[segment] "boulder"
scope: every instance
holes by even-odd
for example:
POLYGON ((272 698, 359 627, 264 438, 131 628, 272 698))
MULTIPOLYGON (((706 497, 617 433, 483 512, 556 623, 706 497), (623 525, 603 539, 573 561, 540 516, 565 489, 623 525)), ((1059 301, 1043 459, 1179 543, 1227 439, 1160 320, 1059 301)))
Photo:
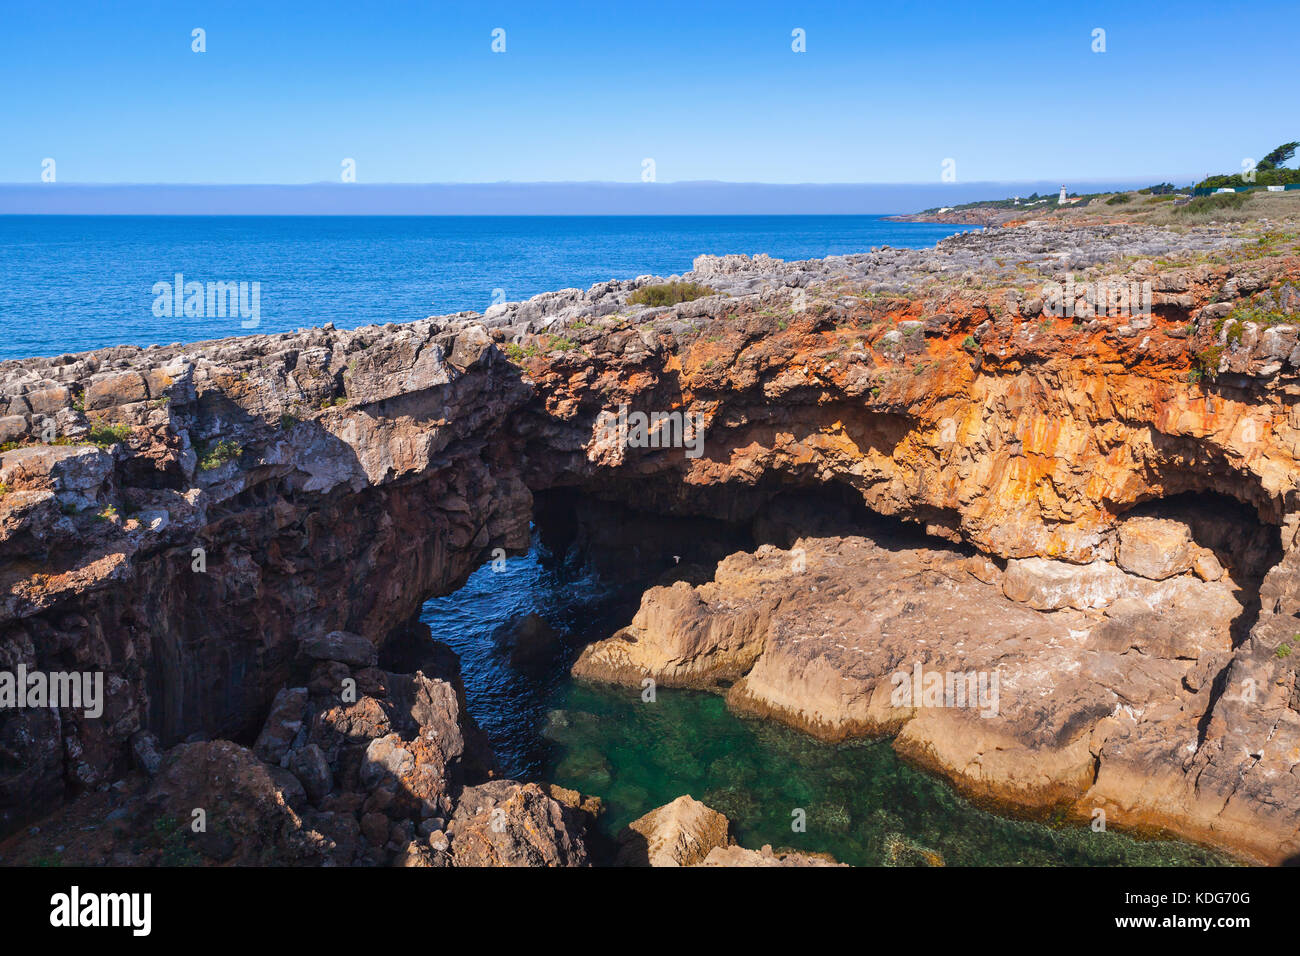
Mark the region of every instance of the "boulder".
POLYGON ((617 860, 620 865, 661 867, 690 866, 702 863, 712 850, 728 846, 728 818, 688 795, 683 795, 670 803, 646 814, 634 821, 620 834, 617 860))
POLYGON ((144 376, 137 372, 132 371, 106 375, 92 380, 85 390, 84 403, 88 410, 104 409, 112 407, 147 400, 148 392, 144 376))
POLYGON ((1214 554, 1207 549, 1203 549, 1198 554, 1193 562, 1192 569, 1201 580, 1209 582, 1218 581, 1225 573, 1222 565, 1214 554))
POLYGON ((274 785, 286 803, 296 811, 301 811, 307 803, 307 793, 297 776, 289 770, 279 766, 272 765, 267 767, 274 785))
POLYGON ((1162 580, 1191 570, 1199 551, 1187 526, 1176 520, 1138 517, 1127 520, 1120 526, 1117 562, 1126 571, 1153 580, 1162 580))
POLYGON ((399 735, 394 733, 372 740, 367 747, 360 772, 360 779, 363 786, 368 789, 373 789, 390 777, 400 777, 414 769, 415 759, 409 750, 403 746, 404 742, 399 735))
POLYGON ((309 743, 288 755, 288 770, 300 781, 308 799, 313 803, 317 803, 331 790, 333 783, 333 775, 327 759, 319 746, 314 743, 309 743))
POLYGON ((27 435, 27 421, 24 415, 11 415, 0 417, 0 442, 18 441, 27 435))
POLYGON ((581 828, 573 816, 537 784, 497 779, 463 791, 447 829, 453 861, 456 866, 589 866, 588 855, 581 828))
POLYGON ((249 750, 228 740, 177 745, 167 756, 147 795, 148 803, 160 811, 159 822, 167 820, 167 832, 156 831, 176 857, 195 852, 215 861, 247 865, 274 860, 282 864, 319 862, 316 845, 303 830, 302 823, 283 796, 268 767, 249 750), (195 831, 196 810, 201 810, 205 829, 195 831))
POLYGON ((261 759, 277 765, 286 755, 303 726, 308 698, 306 689, 301 687, 291 688, 282 688, 276 695, 265 723, 254 745, 254 751, 261 759))
POLYGON ((131 751, 134 765, 151 777, 156 776, 160 768, 163 757, 160 747, 158 738, 154 733, 147 731, 137 731, 130 739, 131 751))

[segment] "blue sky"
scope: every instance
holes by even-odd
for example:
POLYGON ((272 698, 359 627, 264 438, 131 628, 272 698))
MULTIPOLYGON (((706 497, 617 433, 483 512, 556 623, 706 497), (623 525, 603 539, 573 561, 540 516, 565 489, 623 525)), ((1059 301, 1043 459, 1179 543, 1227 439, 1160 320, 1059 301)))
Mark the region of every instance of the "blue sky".
POLYGON ((355 158, 358 182, 639 181, 644 158, 654 158, 659 181, 812 182, 935 182, 949 157, 959 180, 1185 179, 1230 170, 1296 135, 1294 31, 1268 25, 1295 22, 1295 4, 1260 2, 1236 12, 1220 4, 1069 4, 1054 12, 1042 3, 628 3, 251 3, 5 2, 0 42, 0 183, 37 182, 44 157, 55 158, 59 183, 303 183, 339 180, 342 159, 355 158), (191 53, 191 29, 206 29, 207 53, 191 53), (506 30, 506 54, 491 53, 491 30, 506 30), (806 30, 807 53, 791 52, 791 30, 806 30), (1092 30, 1106 30, 1106 53, 1092 53, 1092 30))

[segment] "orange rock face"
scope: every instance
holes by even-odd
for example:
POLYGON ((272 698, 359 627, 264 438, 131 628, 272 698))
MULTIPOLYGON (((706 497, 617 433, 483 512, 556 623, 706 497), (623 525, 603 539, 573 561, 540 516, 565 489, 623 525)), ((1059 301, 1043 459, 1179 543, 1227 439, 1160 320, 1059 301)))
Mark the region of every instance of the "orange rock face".
POLYGON ((836 480, 853 486, 872 509, 923 523, 934 532, 1000 557, 1050 557, 1081 563, 1114 556, 1116 518, 1140 502, 1190 491, 1215 491, 1248 503, 1270 524, 1294 511, 1300 414, 1291 412, 1300 377, 1257 326, 1227 345, 1212 300, 1232 278, 1249 276, 1249 288, 1284 288, 1300 276, 1300 261, 1291 257, 1195 268, 1153 277, 1126 277, 1189 290, 1176 296, 1156 294, 1152 315, 1070 319, 1043 316, 1041 300, 1019 291, 947 291, 925 300, 864 299, 827 293, 800 312, 787 292, 773 292, 770 304, 747 302, 693 329, 613 326, 581 333, 576 348, 535 358, 526 364, 553 421, 570 423, 587 438, 584 473, 606 481, 605 468, 627 477, 667 476, 687 488, 750 487, 766 475, 810 485, 836 480), (591 426, 597 411, 632 408, 694 414, 707 423, 703 454, 696 458, 664 450, 603 448, 591 426))
POLYGON ((592 679, 725 687, 732 707, 781 719, 824 737, 896 732, 896 747, 976 796, 1023 809, 1067 808, 1084 821, 1100 810, 1114 827, 1179 834, 1259 860, 1281 862, 1300 854, 1300 697, 1290 654, 1299 648, 1296 532, 1300 301, 1295 253, 1257 255, 1249 248, 1202 263, 1159 272, 1148 262, 1117 279, 1151 286, 1151 313, 1044 315, 1046 296, 1036 288, 935 288, 909 299, 855 295, 853 288, 776 289, 692 323, 606 326, 577 335, 574 346, 527 362, 550 416, 585 436, 598 411, 619 406, 700 414, 708 421, 703 454, 585 441, 585 460, 566 460, 567 479, 603 488, 634 480, 646 508, 744 518, 782 487, 849 486, 873 512, 903 519, 1007 564, 971 577, 1001 583, 996 601, 968 581, 956 606, 989 617, 996 636, 917 597, 918 613, 899 630, 879 633, 885 598, 840 567, 809 596, 787 566, 733 555, 708 585, 652 590, 629 628, 585 651, 574 672, 592 679), (1005 720, 942 709, 905 714, 888 705, 890 670, 909 654, 926 661, 1003 660, 1040 701, 1004 692, 1005 720), (1196 535, 1164 513, 1188 506, 1203 526, 1196 535), (946 621, 965 641, 930 633, 946 621))

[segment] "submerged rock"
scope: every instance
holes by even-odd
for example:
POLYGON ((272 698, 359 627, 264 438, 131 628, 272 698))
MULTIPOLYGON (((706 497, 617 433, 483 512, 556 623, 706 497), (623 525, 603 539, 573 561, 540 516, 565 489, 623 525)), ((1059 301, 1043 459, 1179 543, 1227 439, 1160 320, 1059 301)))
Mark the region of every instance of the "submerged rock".
POLYGON ((494 636, 496 643, 508 651, 511 663, 517 666, 535 666, 550 662, 563 647, 559 632, 552 627, 539 614, 531 613, 504 627, 494 636))

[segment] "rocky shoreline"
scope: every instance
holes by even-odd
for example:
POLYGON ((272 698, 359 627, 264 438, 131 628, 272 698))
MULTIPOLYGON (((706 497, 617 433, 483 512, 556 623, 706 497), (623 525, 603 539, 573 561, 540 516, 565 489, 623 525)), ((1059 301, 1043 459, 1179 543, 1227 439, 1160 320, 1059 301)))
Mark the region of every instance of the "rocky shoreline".
MULTIPOLYGON (((730 703, 828 737, 896 732, 898 749, 975 796, 1028 809, 1060 809, 1136 831, 1172 833, 1266 863, 1300 855, 1300 704, 1290 650, 1300 606, 1295 582, 1300 373, 1300 267, 1294 222, 1176 228, 1143 225, 1042 223, 955 236, 928 250, 889 250, 797 263, 747 256, 701 257, 686 277, 712 294, 670 306, 631 305, 630 296, 663 280, 648 276, 415 323, 98 352, 0 363, 0 570, 8 590, 0 617, 0 665, 106 676, 102 716, 61 708, 0 711, 0 829, 12 834, 45 818, 118 814, 124 840, 162 813, 188 848, 187 809, 206 808, 232 836, 202 841, 195 852, 215 862, 555 864, 589 863, 583 798, 494 777, 445 659, 398 667, 394 649, 420 645, 419 605, 456 588, 486 559, 526 548, 534 495, 560 488, 664 517, 721 519, 770 544, 724 560, 710 583, 651 589, 630 629, 585 651, 576 672, 593 679, 724 687, 730 703), (886 706, 890 674, 913 667, 1006 671, 996 720, 969 709, 886 706), (704 452, 609 443, 598 417, 621 407, 699 416, 704 452), (887 534, 791 506, 785 528, 773 524, 784 494, 833 490, 871 515, 892 517, 930 538, 904 549, 887 534), (1116 308, 1112 288, 1145 288, 1150 309, 1116 308)), ((11 862, 31 859, 25 830, 0 851, 11 862)), ((137 859, 113 840, 100 858, 137 859)))

